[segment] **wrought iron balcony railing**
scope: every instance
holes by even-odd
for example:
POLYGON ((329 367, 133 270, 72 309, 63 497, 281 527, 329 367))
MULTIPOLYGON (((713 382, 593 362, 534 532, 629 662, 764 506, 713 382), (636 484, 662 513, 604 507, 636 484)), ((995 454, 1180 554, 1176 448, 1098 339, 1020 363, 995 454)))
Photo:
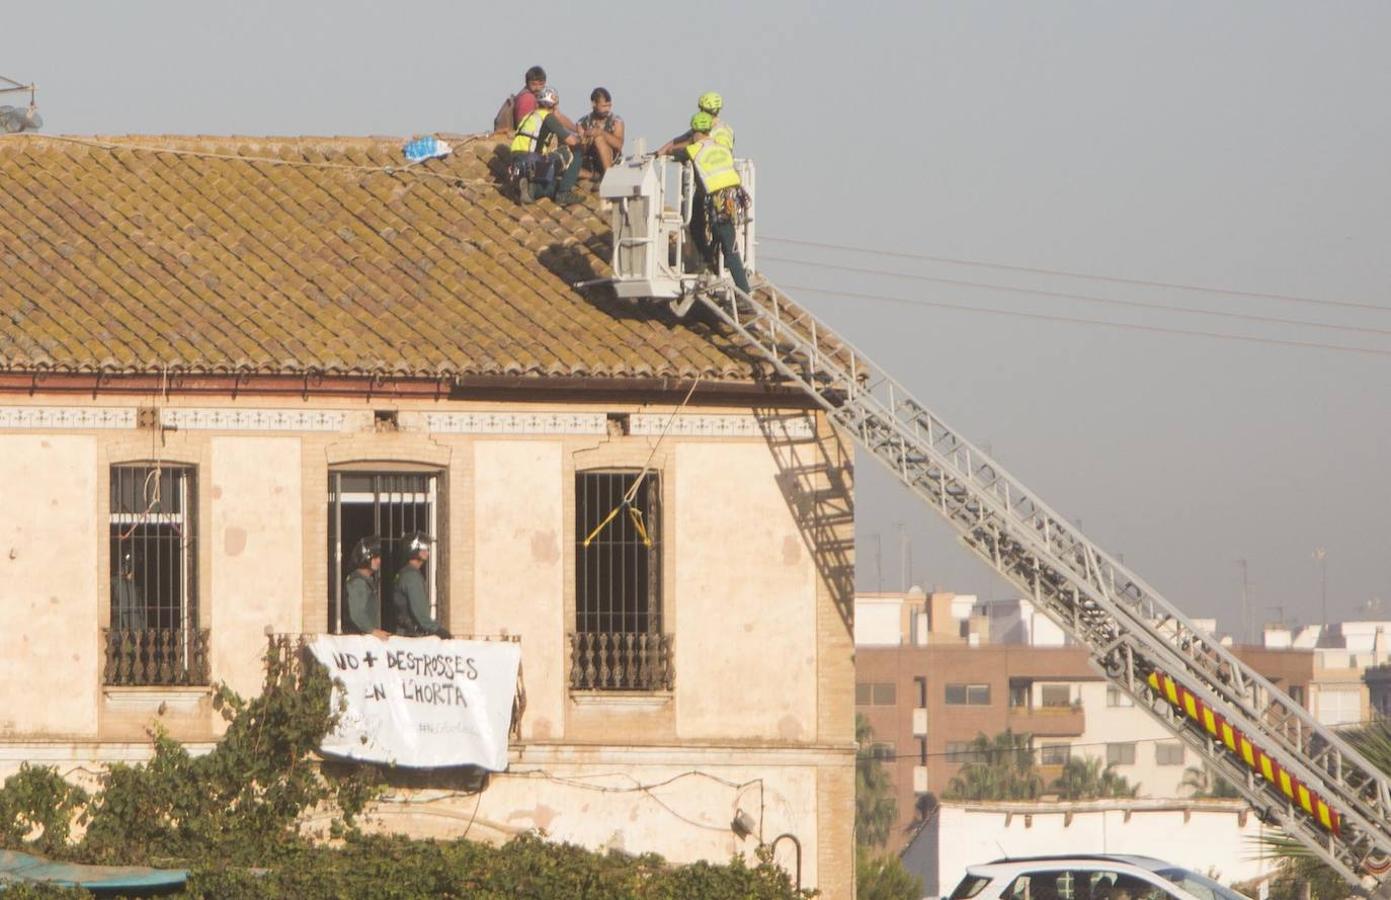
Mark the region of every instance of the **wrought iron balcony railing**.
POLYGON ((658 633, 606 632, 573 632, 569 636, 571 661, 570 684, 571 690, 612 690, 649 691, 672 690, 674 681, 674 636, 658 633))
POLYGON ((103 628, 104 653, 103 683, 108 686, 201 686, 209 684, 209 629, 133 629, 103 628))

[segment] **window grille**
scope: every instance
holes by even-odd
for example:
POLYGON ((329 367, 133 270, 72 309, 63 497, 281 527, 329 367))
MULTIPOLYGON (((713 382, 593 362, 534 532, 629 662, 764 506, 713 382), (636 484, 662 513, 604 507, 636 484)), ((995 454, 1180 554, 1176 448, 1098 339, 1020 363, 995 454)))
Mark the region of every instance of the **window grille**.
POLYGON ((198 628, 195 472, 190 466, 136 464, 111 466, 109 498, 110 584, 110 626, 106 631, 105 684, 114 685, 206 684, 208 680, 207 633, 198 628))
POLYGON ((661 571, 662 542, 659 476, 654 473, 590 471, 576 474, 575 564, 576 592, 575 632, 571 636, 571 687, 583 690, 605 689, 638 690, 670 689, 672 682, 672 641, 662 630, 661 571))
POLYGON ((1059 766, 1066 765, 1071 758, 1071 745, 1066 743, 1058 744, 1043 744, 1040 749, 1040 756, 1039 761, 1041 765, 1050 766, 1059 766))
POLYGON ((432 612, 437 621, 443 621, 442 575, 445 562, 440 474, 426 472, 400 472, 334 471, 329 474, 328 530, 328 622, 330 633, 343 633, 346 618, 344 589, 354 545, 362 538, 377 537, 381 539, 382 559, 377 591, 383 629, 395 630, 390 599, 395 574, 408 561, 401 536, 420 530, 436 540, 423 569, 432 612))

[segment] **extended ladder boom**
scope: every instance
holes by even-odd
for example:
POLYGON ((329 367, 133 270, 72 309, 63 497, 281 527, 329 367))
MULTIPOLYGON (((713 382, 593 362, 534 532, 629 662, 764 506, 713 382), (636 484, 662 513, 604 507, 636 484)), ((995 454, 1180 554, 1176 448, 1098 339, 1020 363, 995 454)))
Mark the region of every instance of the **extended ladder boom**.
POLYGON ((1391 781, 1352 747, 1196 625, 1157 592, 1044 503, 990 457, 950 428, 885 372, 766 282, 757 286, 752 297, 725 283, 696 291, 696 299, 727 325, 739 342, 813 397, 830 417, 949 522, 977 555, 1028 595, 1089 652, 1106 675, 1213 765, 1264 816, 1304 843, 1351 882, 1371 890, 1391 869, 1391 781))

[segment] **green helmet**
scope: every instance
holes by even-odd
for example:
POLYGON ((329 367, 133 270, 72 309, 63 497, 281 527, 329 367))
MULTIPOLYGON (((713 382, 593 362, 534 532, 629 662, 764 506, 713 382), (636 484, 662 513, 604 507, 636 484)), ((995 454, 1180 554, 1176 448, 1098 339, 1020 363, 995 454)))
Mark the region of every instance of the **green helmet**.
POLYGON ((713 126, 713 118, 711 114, 707 112, 698 112, 691 117, 690 123, 690 127, 692 131, 700 133, 709 133, 713 126))
POLYGON ((701 95, 698 100, 698 109, 712 115, 716 115, 722 110, 722 98, 719 93, 711 91, 701 95))

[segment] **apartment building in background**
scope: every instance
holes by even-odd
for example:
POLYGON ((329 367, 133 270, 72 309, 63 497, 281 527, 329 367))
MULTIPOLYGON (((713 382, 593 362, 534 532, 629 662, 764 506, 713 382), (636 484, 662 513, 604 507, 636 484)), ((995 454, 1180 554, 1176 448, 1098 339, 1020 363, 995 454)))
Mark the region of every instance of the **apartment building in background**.
MULTIPOLYGON (((856 601, 856 710, 873 728, 873 749, 892 774, 899 811, 898 834, 904 839, 947 791, 952 778, 972 759, 970 744, 978 735, 993 736, 1007 729, 1031 736, 1037 769, 1046 782, 1054 781, 1070 758, 1096 758, 1137 787, 1141 798, 1183 798, 1192 793, 1183 783, 1187 770, 1201 762, 1146 711, 1135 707, 1127 694, 1109 684, 1091 664, 1084 648, 1070 644, 1062 630, 1028 600, 980 601, 976 596, 914 590, 903 593, 859 594, 856 601)), ((1319 691, 1313 650, 1291 647, 1235 647, 1244 660, 1304 704, 1319 691)))

